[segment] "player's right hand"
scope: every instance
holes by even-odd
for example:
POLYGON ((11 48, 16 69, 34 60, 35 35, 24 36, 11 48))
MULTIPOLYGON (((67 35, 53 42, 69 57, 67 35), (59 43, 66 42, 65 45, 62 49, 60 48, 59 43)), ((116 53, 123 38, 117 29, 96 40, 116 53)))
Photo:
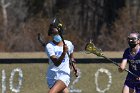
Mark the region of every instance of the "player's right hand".
POLYGON ((67 53, 68 49, 67 45, 63 45, 63 52, 66 53, 67 53))
POLYGON ((123 69, 119 67, 118 70, 119 72, 123 72, 124 70, 123 69))
POLYGON ((137 78, 135 79, 140 81, 140 77, 137 78))

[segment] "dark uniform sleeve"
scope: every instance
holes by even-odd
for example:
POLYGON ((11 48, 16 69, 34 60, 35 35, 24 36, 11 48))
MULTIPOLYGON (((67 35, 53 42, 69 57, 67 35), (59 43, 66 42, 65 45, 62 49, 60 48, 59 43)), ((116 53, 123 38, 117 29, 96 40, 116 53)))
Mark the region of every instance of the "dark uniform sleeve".
POLYGON ((129 48, 128 48, 124 51, 123 55, 123 59, 127 59, 129 54, 129 48))

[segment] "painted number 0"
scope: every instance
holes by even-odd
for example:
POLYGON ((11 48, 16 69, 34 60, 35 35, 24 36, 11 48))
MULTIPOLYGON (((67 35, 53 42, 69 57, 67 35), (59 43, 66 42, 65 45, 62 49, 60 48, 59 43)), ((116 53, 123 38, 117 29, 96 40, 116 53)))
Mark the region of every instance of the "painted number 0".
POLYGON ((110 87, 112 83, 112 76, 110 72, 109 71, 109 70, 102 68, 100 68, 100 70, 99 68, 95 74, 95 79, 96 91, 100 93, 104 93, 108 90, 109 90, 110 87), (108 83, 106 88, 101 90, 99 87, 98 80, 99 73, 103 73, 107 74, 107 75, 109 79, 108 83))

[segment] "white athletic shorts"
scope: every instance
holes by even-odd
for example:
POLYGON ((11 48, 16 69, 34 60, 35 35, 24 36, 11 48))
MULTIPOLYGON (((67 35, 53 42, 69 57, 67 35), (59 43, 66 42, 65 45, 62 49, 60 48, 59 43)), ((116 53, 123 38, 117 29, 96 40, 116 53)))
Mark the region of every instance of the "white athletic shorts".
POLYGON ((46 77, 49 89, 50 88, 52 88, 56 81, 59 80, 63 81, 67 87, 68 87, 68 86, 70 82, 70 75, 63 71, 56 71, 58 72, 53 71, 49 71, 47 74, 47 77, 46 77))

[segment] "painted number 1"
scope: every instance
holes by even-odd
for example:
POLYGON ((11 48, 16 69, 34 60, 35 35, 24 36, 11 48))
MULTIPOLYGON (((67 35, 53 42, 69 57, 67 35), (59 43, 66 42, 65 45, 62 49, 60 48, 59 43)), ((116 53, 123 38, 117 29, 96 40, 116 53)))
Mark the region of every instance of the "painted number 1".
MULTIPOLYGON (((21 92, 20 91, 21 85, 22 87, 23 75, 22 70, 19 68, 15 68, 17 69, 13 69, 11 73, 11 75, 9 79, 9 86, 11 91, 17 93, 21 92), (14 81, 14 77, 17 72, 19 76, 18 78, 18 82, 17 86, 14 86, 13 81, 14 81)), ((5 70, 2 70, 2 93, 6 93, 6 75, 5 70)))

